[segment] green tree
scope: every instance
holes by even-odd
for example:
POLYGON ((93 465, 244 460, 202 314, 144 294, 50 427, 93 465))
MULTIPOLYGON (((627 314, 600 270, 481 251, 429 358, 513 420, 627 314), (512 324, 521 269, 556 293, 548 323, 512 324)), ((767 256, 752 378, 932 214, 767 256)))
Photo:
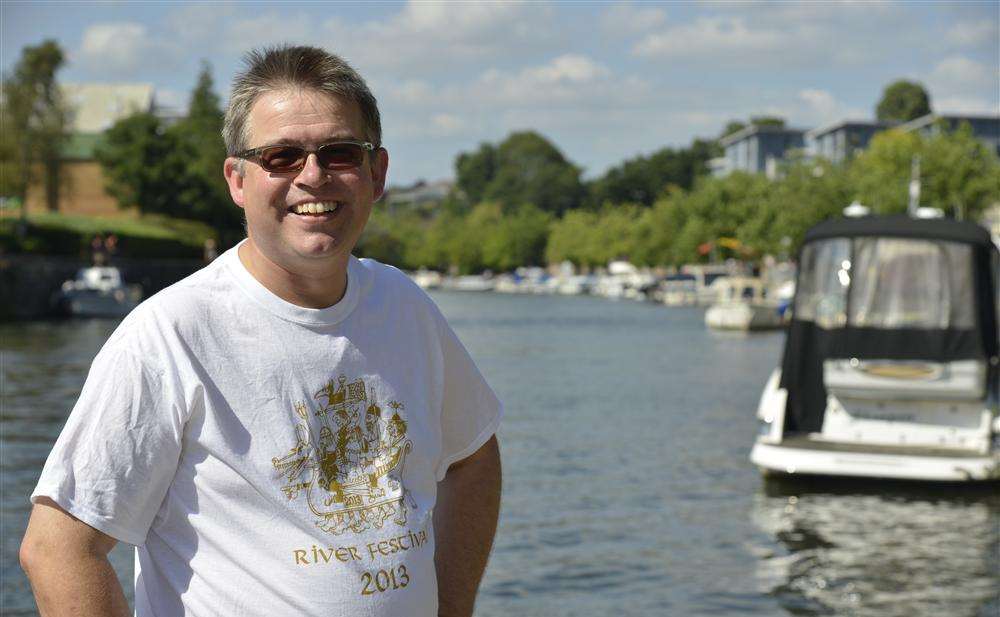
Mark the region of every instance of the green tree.
POLYGON ((42 175, 47 206, 50 211, 58 210, 60 188, 65 182, 62 166, 62 150, 69 136, 70 112, 56 80, 56 74, 65 62, 65 56, 55 40, 45 40, 41 45, 25 47, 11 75, 3 77, 2 117, 4 135, 0 149, 3 167, 2 192, 20 199, 24 204, 28 186, 36 180, 39 170, 42 175))
POLYGON ((185 217, 208 222, 220 232, 240 232, 242 225, 242 211, 232 203, 222 172, 226 154, 225 146, 221 134, 224 118, 219 98, 214 92, 210 64, 204 62, 190 98, 187 114, 181 121, 167 129, 171 139, 184 155, 187 176, 180 200, 186 207, 185 217))
POLYGON ((566 159, 556 147, 535 131, 513 133, 496 147, 484 143, 475 153, 462 153, 456 160, 457 187, 464 193, 466 207, 484 201, 496 202, 507 208, 517 208, 524 204, 532 204, 544 211, 556 214, 580 206, 585 193, 580 177, 582 171, 566 159))
POLYGON ((520 266, 543 265, 544 255, 552 215, 530 204, 525 205, 505 213, 496 208, 497 213, 491 228, 485 236, 482 249, 484 266, 499 271, 510 271, 520 266))
POLYGON ((696 178, 706 173, 708 160, 717 154, 714 142, 695 139, 689 147, 680 149, 664 148, 647 157, 641 156, 628 160, 610 169, 601 177, 590 183, 588 202, 593 208, 607 203, 632 203, 650 207, 670 185, 690 190, 696 178))
POLYGON ((165 130, 160 119, 151 113, 141 112, 121 119, 105 132, 105 142, 96 150, 96 157, 103 167, 108 193, 116 199, 122 208, 137 207, 142 213, 156 213, 178 218, 190 218, 190 208, 184 197, 192 193, 194 180, 189 172, 189 158, 195 154, 185 149, 183 144, 178 142, 175 133, 165 130))
POLYGON ((858 199, 878 213, 900 213, 906 211, 909 199, 908 189, 914 157, 920 156, 921 205, 939 208, 952 217, 976 217, 991 204, 1000 199, 1000 164, 995 153, 974 137, 967 124, 954 131, 947 131, 942 125, 932 137, 923 137, 916 133, 895 130, 879 133, 872 140, 867 150, 859 155, 851 164, 850 170, 858 199))
POLYGON ((578 265, 591 266, 605 265, 599 250, 599 242, 598 231, 600 215, 596 212, 585 210, 572 210, 566 212, 563 217, 552 225, 545 253, 548 263, 558 263, 564 261, 570 261, 578 265))
POLYGON ((750 119, 750 125, 761 127, 774 127, 783 128, 786 126, 786 122, 784 118, 773 116, 755 116, 750 119))
POLYGON ((719 136, 720 139, 744 129, 747 125, 744 122, 736 120, 729 120, 726 125, 721 132, 719 136))
POLYGON ((465 202, 471 204, 479 203, 483 200, 487 187, 495 175, 496 159, 496 150, 494 146, 484 142, 476 152, 459 154, 455 161, 456 179, 456 187, 462 192, 465 202))
POLYGON ((881 121, 898 121, 905 122, 931 113, 930 99, 928 93, 920 83, 903 80, 897 80, 885 88, 876 108, 876 117, 881 121))

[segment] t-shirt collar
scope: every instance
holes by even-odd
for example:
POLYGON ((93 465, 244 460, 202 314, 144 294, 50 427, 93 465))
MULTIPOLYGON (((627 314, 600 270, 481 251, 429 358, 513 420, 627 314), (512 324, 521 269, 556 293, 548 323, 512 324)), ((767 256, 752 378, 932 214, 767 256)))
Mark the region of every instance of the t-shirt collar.
POLYGON ((279 297, 269 290, 248 271, 240 259, 238 253, 239 246, 247 240, 243 241, 225 252, 219 258, 234 277, 239 287, 264 309, 286 320, 309 325, 330 325, 338 323, 347 317, 357 305, 367 271, 353 255, 348 259, 347 284, 344 296, 340 301, 329 307, 318 309, 302 307, 289 302, 279 297))

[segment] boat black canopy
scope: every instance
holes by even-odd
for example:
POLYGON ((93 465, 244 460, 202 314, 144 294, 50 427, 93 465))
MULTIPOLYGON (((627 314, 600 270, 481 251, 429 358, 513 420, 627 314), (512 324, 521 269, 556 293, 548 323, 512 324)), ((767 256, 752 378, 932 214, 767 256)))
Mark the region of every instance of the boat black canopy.
POLYGON ((832 219, 818 224, 807 231, 804 238, 804 244, 823 239, 835 238, 870 237, 889 237, 923 239, 958 242, 984 247, 988 250, 996 250, 988 231, 980 225, 972 223, 943 218, 929 219, 912 218, 905 215, 890 215, 888 216, 870 216, 832 219))
POLYGON ((976 224, 945 219, 919 219, 899 215, 833 219, 816 225, 807 232, 799 255, 796 297, 782 362, 781 387, 788 390, 784 434, 820 432, 828 397, 823 379, 824 361, 838 359, 917 361, 943 363, 969 359, 983 361, 987 368, 987 395, 997 399, 1000 355, 997 308, 999 253, 987 230, 976 224), (948 298, 948 305, 924 322, 908 322, 909 314, 899 306, 922 306, 939 297, 948 298), (880 285, 891 287, 892 301, 875 307, 870 299, 880 285), (879 312, 894 311, 891 319, 872 318, 879 312), (933 269, 921 268, 922 264, 937 264, 933 269), (881 279, 891 276, 888 286, 881 279))

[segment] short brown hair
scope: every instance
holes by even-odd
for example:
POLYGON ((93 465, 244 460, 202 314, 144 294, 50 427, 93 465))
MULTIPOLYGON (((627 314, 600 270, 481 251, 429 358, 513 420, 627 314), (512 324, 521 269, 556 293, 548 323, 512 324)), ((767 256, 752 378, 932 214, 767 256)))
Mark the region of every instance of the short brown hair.
POLYGON ((246 69, 234 78, 222 132, 228 155, 233 156, 249 147, 249 117, 253 106, 259 97, 269 92, 291 88, 304 88, 339 96, 353 101, 359 106, 365 126, 365 138, 377 147, 381 146, 381 125, 377 102, 362 77, 342 58, 317 47, 284 45, 250 51, 243 57, 246 69))

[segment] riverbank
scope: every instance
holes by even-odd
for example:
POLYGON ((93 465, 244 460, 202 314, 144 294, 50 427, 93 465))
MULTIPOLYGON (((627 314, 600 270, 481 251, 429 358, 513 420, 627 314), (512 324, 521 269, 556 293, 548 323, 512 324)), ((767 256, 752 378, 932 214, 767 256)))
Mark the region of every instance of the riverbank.
MULTIPOLYGON (((89 261, 79 258, 54 255, 8 255, 0 257, 0 320, 9 321, 48 318, 57 315, 53 297, 64 281, 73 278, 79 269, 92 265, 89 261)), ((110 264, 119 268, 126 283, 141 285, 144 298, 191 274, 205 264, 199 259, 122 259, 113 259, 110 264)))

